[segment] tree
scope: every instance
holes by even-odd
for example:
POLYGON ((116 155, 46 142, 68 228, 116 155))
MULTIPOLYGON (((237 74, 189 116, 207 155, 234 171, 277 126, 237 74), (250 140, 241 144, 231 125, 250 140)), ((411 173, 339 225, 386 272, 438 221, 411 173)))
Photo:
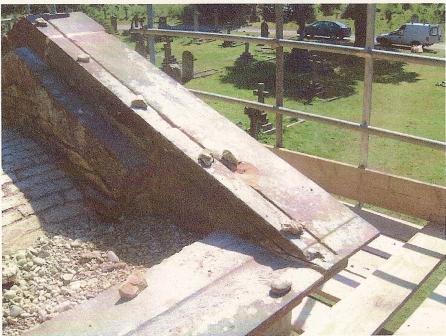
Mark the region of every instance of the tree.
POLYGON ((301 40, 303 40, 304 36, 305 24, 311 22, 315 21, 315 15, 314 6, 309 4, 293 4, 288 6, 288 20, 297 22, 298 27, 297 31, 299 35, 301 40))
POLYGON ((252 12, 252 5, 244 4, 198 4, 194 6, 199 13, 200 23, 205 25, 209 24, 210 25, 214 23, 214 18, 215 12, 218 16, 219 22, 226 24, 227 23, 232 23, 236 25, 240 25, 245 24, 247 20, 252 12))
POLYGON ((354 46, 361 47, 365 47, 366 42, 367 14, 367 4, 349 4, 346 8, 341 17, 341 18, 354 20, 355 30, 355 39, 354 46))
POLYGON ((333 15, 334 11, 339 9, 340 7, 340 5, 338 4, 320 4, 319 7, 320 10, 324 16, 329 16, 333 15))

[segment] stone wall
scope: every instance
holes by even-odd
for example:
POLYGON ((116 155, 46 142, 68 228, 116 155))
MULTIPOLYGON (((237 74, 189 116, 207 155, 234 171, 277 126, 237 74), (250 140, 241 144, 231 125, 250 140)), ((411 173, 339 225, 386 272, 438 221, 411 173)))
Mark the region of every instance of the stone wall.
POLYGON ((86 103, 53 72, 29 49, 21 48, 11 51, 2 57, 2 120, 6 125, 21 129, 34 137, 47 143, 49 148, 65 159, 66 168, 78 178, 84 192, 89 197, 90 203, 99 213, 111 217, 117 217, 127 209, 128 210, 134 199, 146 185, 149 166, 148 158, 137 144, 113 125, 90 105, 86 103))

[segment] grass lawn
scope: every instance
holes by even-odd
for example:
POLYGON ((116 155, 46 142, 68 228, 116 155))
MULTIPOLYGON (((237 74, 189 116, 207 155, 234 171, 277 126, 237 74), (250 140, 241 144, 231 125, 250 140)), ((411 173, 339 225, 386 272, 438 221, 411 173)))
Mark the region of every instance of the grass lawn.
MULTIPOLYGON (((440 68, 394 62, 375 61, 376 73, 373 86, 372 125, 397 131, 444 141, 445 137, 445 89, 434 85, 445 78, 440 68)), ((234 68, 234 60, 244 51, 244 45, 240 44, 231 48, 220 47, 221 41, 212 41, 199 44, 189 38, 176 38, 172 44, 173 53, 180 62, 183 50, 190 50, 196 59, 194 71, 214 70, 218 72, 209 76, 192 80, 185 85, 190 88, 246 99, 255 100, 252 90, 256 88, 256 82, 265 82, 267 90, 274 92, 274 51, 251 45, 250 51, 256 59, 251 68, 234 68)), ((302 99, 296 98, 292 88, 299 87, 299 74, 286 77, 288 86, 284 103, 286 107, 328 116, 359 122, 361 118, 363 85, 363 73, 362 60, 344 57, 339 63, 340 74, 333 73, 317 79, 332 91, 329 98, 338 98, 332 101, 316 99, 309 105, 304 104, 302 99)), ((444 152, 388 139, 379 138, 372 136, 370 142, 369 166, 374 169, 446 186, 444 152)), ((360 135, 355 132, 313 122, 306 122, 284 129, 284 146, 289 149, 357 165, 359 161, 359 149, 360 135)), ((239 106, 206 99, 209 104, 235 123, 248 127, 249 121, 239 106)), ((161 43, 158 43, 156 64, 160 66, 162 59, 161 43)), ((274 144, 274 134, 260 138, 263 143, 274 144)), ((265 103, 274 104, 274 99, 270 94, 265 103)), ((292 123, 291 118, 285 116, 285 124, 292 123)), ((274 115, 270 115, 270 121, 274 123, 274 115)))

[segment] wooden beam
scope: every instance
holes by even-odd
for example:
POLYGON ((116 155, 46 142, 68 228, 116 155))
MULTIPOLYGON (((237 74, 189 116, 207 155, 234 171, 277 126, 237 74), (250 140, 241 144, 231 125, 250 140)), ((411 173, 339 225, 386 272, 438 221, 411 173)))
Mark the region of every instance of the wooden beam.
POLYGON ((432 293, 417 309, 409 318, 394 334, 395 335, 403 336, 416 335, 441 335, 445 333, 446 327, 446 277, 436 288, 432 293))
POLYGON ((371 169, 360 169, 355 166, 302 153, 268 146, 271 150, 302 173, 314 181, 326 190, 334 194, 349 198, 433 222, 444 223, 446 216, 446 187, 422 182, 411 179, 376 171, 371 169))
POLYGON ((438 265, 445 259, 446 249, 446 240, 432 236, 421 231, 417 234, 396 253, 391 257, 353 292, 348 296, 332 307, 324 322, 306 330, 305 335, 370 335, 381 328, 418 288, 438 265))

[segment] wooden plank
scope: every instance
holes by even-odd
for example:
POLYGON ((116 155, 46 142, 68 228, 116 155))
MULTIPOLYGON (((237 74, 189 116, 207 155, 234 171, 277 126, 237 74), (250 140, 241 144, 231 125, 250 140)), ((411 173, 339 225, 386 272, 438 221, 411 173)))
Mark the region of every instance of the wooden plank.
POLYGON ((364 281, 364 277, 362 277, 354 273, 342 270, 318 288, 313 293, 321 296, 333 302, 337 302, 346 297, 356 288, 364 281))
POLYGON ((441 261, 445 259, 446 251, 446 240, 419 232, 396 253, 392 256, 377 270, 354 291, 348 296, 333 306, 325 321, 317 326, 306 331, 306 335, 346 335, 350 334, 361 335, 369 335, 380 329, 393 314, 410 296, 429 275, 441 261))
POLYGON ((401 248, 404 242, 399 241, 383 235, 380 235, 356 253, 350 258, 346 269, 339 272, 317 289, 314 293, 322 296, 332 301, 337 302, 345 297, 362 283, 366 277, 380 266, 387 259, 401 248))
POLYGON ((305 297, 299 305, 292 310, 292 316, 291 321, 293 328, 296 332, 300 333, 305 330, 311 326, 319 323, 330 310, 330 307, 321 302, 316 300, 309 297, 305 297))
POLYGON ((276 154, 331 193, 378 206, 431 221, 444 223, 446 216, 446 187, 422 182, 369 169, 360 169, 355 166, 306 154, 283 149, 268 147, 276 154))
POLYGON ((380 235, 362 248, 362 250, 372 254, 374 254, 382 258, 388 259, 392 255, 396 253, 404 244, 404 242, 400 241, 384 235, 380 235))
POLYGON ((446 330, 446 278, 444 278, 432 293, 416 310, 408 319, 394 334, 395 335, 403 336, 416 335, 426 335, 437 336, 444 335, 446 330))
POLYGON ((60 315, 24 335, 83 335, 87 336, 110 335, 181 335, 189 334, 212 335, 244 335, 250 332, 267 330, 268 326, 286 315, 314 287, 324 280, 320 273, 297 262, 292 262, 279 258, 256 246, 229 235, 214 234, 201 241, 188 246, 181 251, 148 270, 146 276, 148 287, 135 299, 125 302, 121 301, 116 287, 107 290, 95 298, 60 315), (270 282, 273 276, 285 276, 292 281, 292 291, 281 297, 270 297, 270 282))

